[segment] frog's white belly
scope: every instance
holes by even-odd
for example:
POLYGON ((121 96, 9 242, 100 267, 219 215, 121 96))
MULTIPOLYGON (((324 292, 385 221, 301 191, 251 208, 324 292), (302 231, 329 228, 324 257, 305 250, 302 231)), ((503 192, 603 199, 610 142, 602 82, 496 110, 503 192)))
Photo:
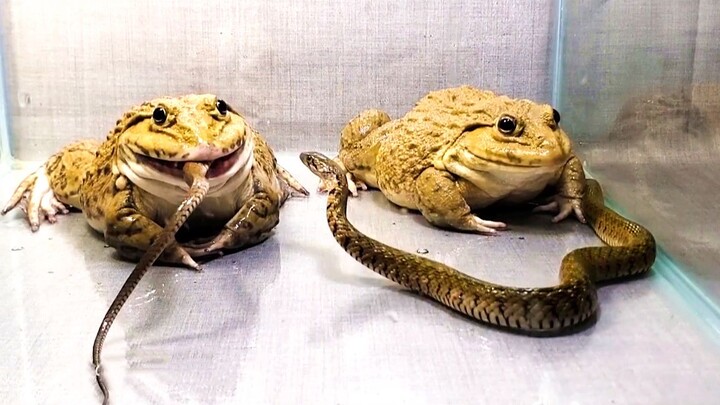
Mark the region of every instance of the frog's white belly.
POLYGON ((538 196, 548 185, 553 184, 557 181, 562 170, 562 165, 552 165, 536 167, 530 167, 506 165, 487 161, 474 160, 470 169, 460 156, 448 154, 443 162, 446 170, 461 178, 461 187, 464 197, 472 209, 480 209, 498 202, 519 203, 526 202, 538 196))
MULTIPOLYGON (((227 183, 235 187, 230 189, 224 187, 225 192, 219 193, 209 193, 195 210, 192 217, 214 222, 216 220, 226 221, 233 217, 239 208, 243 201, 246 201, 252 197, 253 191, 252 176, 248 175, 238 182, 232 180, 227 183)), ((149 193, 143 193, 143 202, 154 211, 152 217, 160 224, 164 226, 167 219, 171 218, 176 211, 183 200, 175 198, 164 199, 149 193)))

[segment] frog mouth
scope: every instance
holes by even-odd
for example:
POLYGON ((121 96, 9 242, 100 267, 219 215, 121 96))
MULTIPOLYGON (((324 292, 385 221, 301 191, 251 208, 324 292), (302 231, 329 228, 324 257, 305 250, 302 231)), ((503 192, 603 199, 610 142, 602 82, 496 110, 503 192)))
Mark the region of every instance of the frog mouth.
POLYGON ((210 160, 197 160, 173 161, 150 157, 146 155, 135 153, 139 164, 147 166, 161 173, 169 175, 173 177, 183 178, 183 168, 186 163, 191 162, 198 162, 207 164, 209 167, 206 177, 210 179, 229 174, 239 161, 243 150, 239 148, 234 151, 218 158, 210 160))
POLYGON ((186 151, 181 159, 172 160, 156 158, 126 146, 120 149, 117 169, 134 184, 140 188, 160 198, 174 201, 183 199, 189 187, 184 179, 183 168, 187 162, 202 162, 208 164, 209 168, 206 177, 209 181, 208 195, 221 195, 244 186, 250 175, 254 161, 253 144, 250 140, 232 151, 223 153, 217 149, 209 148, 198 148, 186 151))

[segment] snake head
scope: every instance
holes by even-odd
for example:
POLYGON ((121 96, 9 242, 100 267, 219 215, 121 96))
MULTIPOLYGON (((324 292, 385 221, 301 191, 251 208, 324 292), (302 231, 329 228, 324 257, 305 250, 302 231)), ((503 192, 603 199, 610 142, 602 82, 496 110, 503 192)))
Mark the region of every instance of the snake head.
POLYGON ((313 173, 323 179, 329 179, 335 177, 343 172, 342 168, 334 161, 326 156, 318 152, 301 152, 300 158, 304 165, 308 167, 313 173))

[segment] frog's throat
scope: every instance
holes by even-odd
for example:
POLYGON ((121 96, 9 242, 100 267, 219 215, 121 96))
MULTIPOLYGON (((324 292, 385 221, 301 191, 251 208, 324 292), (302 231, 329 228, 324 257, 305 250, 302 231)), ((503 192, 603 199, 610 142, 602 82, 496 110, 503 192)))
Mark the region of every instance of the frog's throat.
POLYGON ((561 172, 564 165, 564 161, 552 162, 538 166, 518 165, 499 163, 476 156, 468 151, 461 148, 453 148, 445 153, 440 161, 435 164, 453 174, 468 181, 480 189, 487 191, 491 189, 503 190, 523 188, 539 184, 548 184, 556 179, 561 172))
MULTIPOLYGON (((121 174, 125 176, 136 186, 149 193, 165 200, 173 201, 184 198, 189 188, 181 176, 179 177, 160 171, 149 165, 142 164, 133 156, 128 156, 128 152, 121 152, 121 156, 117 161, 117 166, 121 174)), ((241 188, 249 180, 254 158, 254 145, 252 140, 248 140, 240 152, 237 159, 229 169, 220 175, 209 178, 210 187, 207 196, 220 196, 241 188)))

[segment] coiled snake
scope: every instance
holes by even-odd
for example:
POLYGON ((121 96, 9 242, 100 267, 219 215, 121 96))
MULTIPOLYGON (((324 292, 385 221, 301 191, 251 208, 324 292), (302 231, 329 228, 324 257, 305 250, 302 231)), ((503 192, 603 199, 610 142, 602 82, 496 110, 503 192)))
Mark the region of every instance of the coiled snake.
POLYGON ((559 275, 559 284, 553 287, 535 288, 516 288, 498 285, 477 279, 441 263, 388 246, 361 233, 347 220, 346 211, 349 192, 345 171, 331 159, 317 152, 305 152, 300 155, 301 160, 313 173, 325 180, 332 180, 334 185, 327 197, 327 222, 336 241, 356 260, 377 273, 409 289, 429 297, 453 309, 482 322, 517 331, 534 334, 557 333, 582 323, 594 315, 598 305, 596 283, 614 280, 647 272, 655 261, 656 247, 653 235, 642 226, 623 217, 605 206, 601 187, 597 181, 588 178, 583 207, 588 223, 607 246, 579 248, 568 253, 562 260, 559 275))

